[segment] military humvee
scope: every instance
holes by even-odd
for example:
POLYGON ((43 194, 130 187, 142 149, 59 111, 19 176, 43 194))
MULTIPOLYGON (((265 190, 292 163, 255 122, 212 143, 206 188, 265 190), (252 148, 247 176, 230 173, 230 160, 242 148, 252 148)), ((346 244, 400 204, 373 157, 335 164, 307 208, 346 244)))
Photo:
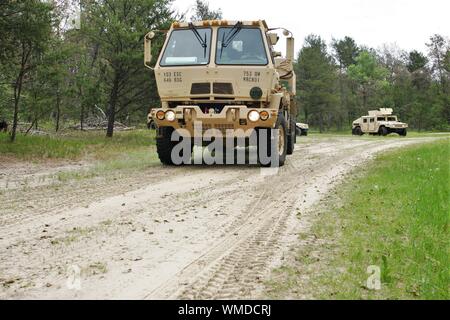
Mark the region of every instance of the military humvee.
POLYGON ((195 123, 201 122, 203 130, 216 129, 226 134, 232 129, 237 136, 249 137, 250 132, 257 131, 258 138, 263 131, 271 137, 267 143, 268 150, 277 150, 279 165, 283 166, 287 154, 293 154, 296 136, 295 131, 295 120, 297 111, 294 98, 296 93, 296 77, 293 69, 294 53, 294 39, 290 31, 282 28, 269 29, 265 21, 236 21, 215 20, 189 23, 174 22, 166 33, 164 45, 154 67, 152 61, 151 40, 155 38, 158 31, 149 32, 145 37, 145 66, 154 70, 161 103, 161 108, 152 108, 151 115, 158 129, 157 140, 157 149, 160 160, 165 164, 172 164, 171 153, 175 145, 171 140, 172 132, 177 131, 183 137, 192 138, 199 134, 195 129, 195 123), (273 46, 280 40, 275 30, 279 29, 283 30, 287 46, 285 58, 280 52, 275 52, 273 46))
POLYGON ((371 134, 376 134, 380 135, 385 136, 391 133, 396 133, 402 136, 407 136, 407 131, 408 125, 405 123, 399 122, 397 116, 393 115, 393 109, 387 108, 381 108, 380 110, 370 111, 368 116, 364 116, 358 119, 353 122, 352 131, 352 135, 362 135, 366 133, 371 134))
POLYGON ((296 134, 299 136, 307 136, 308 134, 309 129, 309 125, 308 124, 300 123, 296 123, 296 134))

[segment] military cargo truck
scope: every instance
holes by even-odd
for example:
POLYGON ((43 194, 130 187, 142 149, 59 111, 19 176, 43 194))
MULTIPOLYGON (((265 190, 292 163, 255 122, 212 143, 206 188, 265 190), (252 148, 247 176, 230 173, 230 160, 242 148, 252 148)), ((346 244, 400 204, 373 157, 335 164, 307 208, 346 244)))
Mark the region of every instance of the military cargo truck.
POLYGON ((352 129, 352 134, 354 135, 375 134, 385 136, 391 133, 396 133, 402 136, 406 136, 407 132, 408 124, 401 122, 399 122, 397 116, 393 115, 393 109, 387 108, 382 108, 378 110, 369 111, 369 115, 361 117, 353 122, 352 129))
MULTIPOLYGON (((295 103, 296 85, 296 77, 293 69, 294 53, 294 38, 288 30, 280 28, 269 29, 265 21, 236 21, 215 20, 192 22, 174 22, 166 33, 165 41, 161 52, 153 66, 151 43, 158 31, 149 32, 145 37, 145 65, 154 71, 162 106, 152 108, 151 115, 158 129, 157 140, 157 149, 160 160, 165 164, 173 164, 171 153, 176 144, 170 140, 172 133, 176 131, 185 138, 193 138, 207 130, 214 129, 228 135, 231 129, 238 136, 250 137, 250 132, 256 131, 259 140, 263 132, 270 137, 267 142, 267 149, 276 151, 276 156, 280 166, 284 164, 287 155, 293 153, 296 138, 295 129, 295 121, 297 110, 295 103), (279 39, 277 29, 282 30, 286 40, 286 53, 284 58, 280 52, 273 51, 279 39), (202 123, 202 132, 195 131, 195 123, 202 123)), ((258 149, 264 144, 258 142, 258 149)))

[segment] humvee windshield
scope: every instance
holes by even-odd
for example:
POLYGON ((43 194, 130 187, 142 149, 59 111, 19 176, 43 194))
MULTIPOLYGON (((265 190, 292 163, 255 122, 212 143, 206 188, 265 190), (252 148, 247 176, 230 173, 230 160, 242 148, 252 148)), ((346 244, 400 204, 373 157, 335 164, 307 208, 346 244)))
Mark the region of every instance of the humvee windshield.
POLYGON ((196 33, 189 29, 175 30, 171 33, 170 37, 160 63, 161 66, 181 66, 204 65, 209 64, 210 51, 211 45, 211 36, 212 30, 209 28, 196 28, 200 37, 200 41, 197 37, 196 33), (205 46, 201 45, 204 41, 205 46))
POLYGON ((234 30, 231 28, 219 28, 218 31, 217 43, 216 64, 221 65, 268 65, 268 60, 262 35, 261 30, 257 28, 245 28, 234 30))
POLYGON ((388 120, 386 121, 397 121, 397 117, 389 117, 387 118, 388 120))

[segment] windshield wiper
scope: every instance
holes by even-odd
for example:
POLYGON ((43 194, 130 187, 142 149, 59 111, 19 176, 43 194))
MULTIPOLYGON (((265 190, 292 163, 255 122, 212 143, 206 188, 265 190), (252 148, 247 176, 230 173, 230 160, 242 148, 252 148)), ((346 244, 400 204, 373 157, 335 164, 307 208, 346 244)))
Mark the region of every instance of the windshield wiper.
POLYGON ((223 48, 227 47, 242 29, 242 22, 238 21, 233 27, 227 34, 228 35, 223 34, 222 39, 221 47, 220 52, 220 58, 222 58, 223 48))
POLYGON ((207 44, 207 36, 205 32, 204 40, 193 23, 189 23, 189 27, 193 32, 199 42, 203 48, 204 50, 204 58, 206 58, 207 44))

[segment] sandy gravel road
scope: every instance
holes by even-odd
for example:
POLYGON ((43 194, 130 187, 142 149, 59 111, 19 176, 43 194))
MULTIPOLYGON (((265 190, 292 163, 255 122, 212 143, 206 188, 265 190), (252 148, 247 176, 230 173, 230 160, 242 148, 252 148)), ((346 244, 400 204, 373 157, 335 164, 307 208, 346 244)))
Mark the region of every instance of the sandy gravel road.
MULTIPOLYGON (((191 166, 176 168, 159 166, 139 172, 70 181, 66 183, 38 183, 27 181, 35 175, 42 181, 47 181, 31 166, 25 170, 15 163, 14 168, 2 166, 0 179, 0 298, 63 299, 132 299, 255 298, 259 296, 263 283, 272 267, 277 264, 296 237, 302 222, 296 214, 306 212, 352 169, 370 160, 375 154, 390 149, 431 140, 435 138, 389 138, 385 140, 349 137, 331 137, 327 138, 302 138, 285 166, 277 173, 257 167, 191 166), (13 176, 14 184, 8 184, 4 178, 13 176)), ((70 165, 67 170, 75 170, 76 165, 70 165)))

